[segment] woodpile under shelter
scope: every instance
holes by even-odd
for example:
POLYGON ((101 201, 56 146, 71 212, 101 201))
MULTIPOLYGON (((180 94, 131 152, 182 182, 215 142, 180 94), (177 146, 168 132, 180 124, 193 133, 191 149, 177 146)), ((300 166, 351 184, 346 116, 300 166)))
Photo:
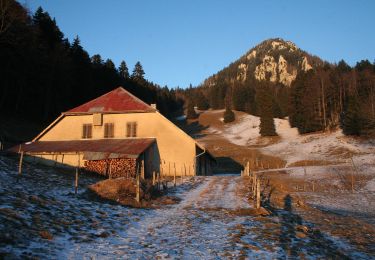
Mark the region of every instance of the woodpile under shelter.
POLYGON ((211 167, 215 160, 213 156, 201 145, 158 112, 155 106, 148 105, 121 87, 112 91, 82 105, 63 113, 34 139, 30 142, 20 145, 17 149, 19 153, 30 156, 36 160, 52 165, 59 165, 83 168, 109 177, 133 177, 142 167, 142 177, 147 178, 152 176, 153 172, 158 172, 165 176, 170 175, 185 176, 208 175, 212 173, 211 167))

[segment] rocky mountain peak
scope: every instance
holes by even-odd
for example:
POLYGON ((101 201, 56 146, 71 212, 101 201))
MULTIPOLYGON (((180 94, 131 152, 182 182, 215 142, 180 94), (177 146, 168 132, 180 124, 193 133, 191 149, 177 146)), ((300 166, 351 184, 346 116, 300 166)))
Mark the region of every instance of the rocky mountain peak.
POLYGON ((204 85, 215 85, 215 81, 219 78, 222 80, 244 82, 252 78, 259 81, 266 81, 274 83, 280 83, 286 86, 290 86, 297 76, 299 72, 304 72, 312 69, 323 62, 320 59, 312 56, 306 52, 298 48, 293 42, 284 40, 280 38, 276 38, 263 41, 263 42, 251 49, 239 59, 221 71, 209 78, 204 83, 204 85))

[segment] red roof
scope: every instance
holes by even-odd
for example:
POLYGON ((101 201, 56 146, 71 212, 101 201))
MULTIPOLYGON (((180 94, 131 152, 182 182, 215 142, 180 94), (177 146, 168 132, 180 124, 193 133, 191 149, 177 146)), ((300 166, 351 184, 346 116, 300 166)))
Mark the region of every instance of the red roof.
POLYGON ((19 146, 12 147, 10 151, 17 152, 36 153, 34 154, 43 153, 56 153, 79 152, 84 152, 85 154, 84 159, 93 160, 99 160, 109 158, 136 158, 156 141, 154 138, 130 138, 126 139, 110 139, 88 140, 57 141, 41 141, 26 143, 21 145, 21 149, 19 146))
POLYGON ((97 98, 77 107, 70 110, 65 113, 99 113, 122 112, 143 112, 156 111, 153 108, 121 87, 119 87, 97 98))

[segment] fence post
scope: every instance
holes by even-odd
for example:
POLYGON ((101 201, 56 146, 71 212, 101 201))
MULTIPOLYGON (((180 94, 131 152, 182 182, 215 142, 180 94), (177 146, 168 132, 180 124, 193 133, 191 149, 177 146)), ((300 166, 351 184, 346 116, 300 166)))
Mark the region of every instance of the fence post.
POLYGON ((78 188, 79 174, 80 161, 80 157, 79 152, 77 155, 78 157, 76 170, 75 175, 75 194, 79 193, 78 192, 78 188))
POLYGON ((256 187, 257 191, 256 196, 256 208, 259 209, 260 207, 260 181, 261 180, 257 179, 256 187))
POLYGON ((174 162, 174 187, 176 187, 176 166, 174 162))
POLYGON ((21 175, 22 173, 22 168, 23 160, 24 152, 21 152, 19 163, 19 165, 18 174, 21 175))
POLYGON ((163 174, 163 164, 161 160, 160 165, 160 170, 159 175, 162 176, 163 174))
POLYGON ((157 173, 157 182, 158 190, 162 190, 160 188, 160 180, 161 178, 160 173, 161 172, 157 173))
POLYGON ((257 178, 256 173, 254 173, 253 180, 253 198, 257 197, 256 196, 256 186, 257 178))
POLYGON ((76 167, 75 178, 75 194, 79 193, 78 192, 78 182, 79 174, 78 167, 76 167))

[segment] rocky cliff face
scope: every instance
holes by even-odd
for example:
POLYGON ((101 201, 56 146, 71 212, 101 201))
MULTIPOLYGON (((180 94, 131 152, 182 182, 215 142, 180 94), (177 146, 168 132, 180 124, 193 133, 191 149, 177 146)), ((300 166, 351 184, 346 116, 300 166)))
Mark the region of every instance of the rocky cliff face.
POLYGON ((297 76, 299 72, 311 70, 316 66, 320 65, 324 62, 317 57, 312 56, 306 52, 298 48, 294 43, 277 38, 278 39, 271 39, 263 42, 250 50, 239 59, 221 71, 205 80, 203 85, 207 86, 211 86, 216 84, 218 80, 230 82, 236 81, 241 82, 252 79, 260 81, 268 81, 274 83, 280 83, 286 86, 290 86, 297 76))

